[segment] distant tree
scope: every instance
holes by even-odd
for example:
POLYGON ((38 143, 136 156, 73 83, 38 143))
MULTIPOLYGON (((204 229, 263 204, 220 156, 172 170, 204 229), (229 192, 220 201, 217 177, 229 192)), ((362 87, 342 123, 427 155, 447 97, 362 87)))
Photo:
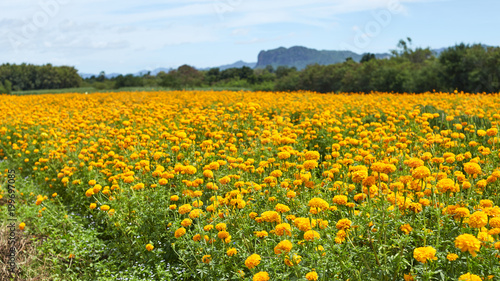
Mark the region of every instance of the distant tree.
POLYGON ((179 82, 182 87, 197 87, 201 86, 203 81, 204 75, 199 71, 193 67, 188 65, 181 65, 177 70, 177 71, 176 75, 179 82))
POLYGON ((360 63, 362 63, 367 62, 371 60, 376 59, 375 54, 369 53, 365 53, 362 57, 360 61, 360 63))
POLYGON ((114 84, 114 88, 117 89, 124 87, 140 87, 144 86, 144 79, 140 77, 137 77, 131 74, 129 74, 125 76, 120 75, 114 78, 115 83, 114 84))
POLYGON ((210 85, 212 85, 220 80, 220 69, 218 68, 210 68, 205 74, 205 81, 210 85))

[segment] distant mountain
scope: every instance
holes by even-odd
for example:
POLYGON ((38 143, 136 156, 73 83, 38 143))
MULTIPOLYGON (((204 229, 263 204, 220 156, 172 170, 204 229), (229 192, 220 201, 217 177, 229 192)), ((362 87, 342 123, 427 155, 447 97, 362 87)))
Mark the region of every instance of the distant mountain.
MULTIPOLYGON (((248 63, 240 60, 236 62, 235 63, 226 65, 219 66, 217 67, 221 70, 225 70, 231 68, 240 68, 246 66, 252 68, 254 68, 255 67, 257 63, 256 62, 252 62, 248 63)), ((204 69, 206 70, 211 69, 209 68, 204 69)), ((202 70, 204 70, 203 69, 199 69, 202 70)))
MULTIPOLYGON (((363 54, 358 54, 351 51, 320 50, 312 49, 300 46, 296 46, 289 48, 282 47, 275 49, 260 52, 258 56, 258 61, 255 68, 262 68, 268 65, 272 65, 273 67, 282 66, 295 67, 300 70, 311 64, 315 64, 326 65, 344 62, 349 57, 353 59, 354 61, 359 62, 363 56, 363 54)), ((375 54, 376 58, 389 58, 391 55, 387 53, 375 54)))

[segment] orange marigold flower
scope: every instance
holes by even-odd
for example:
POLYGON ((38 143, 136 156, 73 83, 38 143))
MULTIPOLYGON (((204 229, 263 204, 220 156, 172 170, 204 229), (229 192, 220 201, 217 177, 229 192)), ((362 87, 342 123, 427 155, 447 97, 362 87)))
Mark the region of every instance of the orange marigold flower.
POLYGON ((481 174, 481 168, 479 164, 472 162, 467 162, 469 163, 464 163, 464 169, 466 173, 470 175, 481 174))
POLYGON ((260 264, 261 258, 258 254, 252 254, 252 255, 248 257, 245 261, 245 266, 247 266, 247 268, 252 269, 256 266, 260 264))
POLYGON ((212 259, 211 256, 212 255, 204 255, 202 258, 202 262, 204 263, 208 263, 206 264, 210 263, 211 259, 212 259))
POLYGON ((336 225, 336 228, 340 230, 343 229, 341 230, 349 229, 351 226, 352 222, 348 219, 342 219, 338 221, 336 225))
POLYGON ((423 179, 429 177, 431 173, 430 172, 429 168, 428 168, 425 166, 420 166, 416 168, 412 171, 412 177, 416 179, 423 179))
MULTIPOLYGON (((227 225, 224 223, 218 223, 215 227, 218 231, 222 231, 227 229, 227 225)), ((206 228, 205 230, 207 231, 206 228)), ((213 229, 213 226, 212 227, 213 229)))
POLYGON ((317 198, 313 198, 309 201, 308 206, 313 208, 317 208, 321 210, 325 210, 329 208, 329 204, 324 199, 315 197, 317 198))
POLYGON ((291 242, 289 240, 285 240, 280 242, 275 246, 274 251, 275 254, 278 255, 282 253, 289 253, 293 246, 291 242))
POLYGON ((315 240, 313 239, 318 239, 320 238, 320 234, 317 232, 313 230, 309 230, 304 233, 304 239, 308 241, 315 240))
POLYGON ((348 199, 347 196, 343 195, 337 195, 332 198, 334 199, 332 199, 334 203, 339 205, 343 205, 347 204, 348 199))
POLYGON ((414 229, 409 225, 411 224, 405 224, 401 226, 400 229, 400 230, 406 234, 408 234, 414 229))
POLYGON ((284 213, 290 211, 290 208, 286 205, 278 203, 275 207, 275 210, 280 213, 284 213))
POLYGON ((458 259, 459 256, 458 255, 454 253, 451 253, 447 255, 447 259, 450 261, 456 261, 454 260, 458 259))
POLYGON ((270 280, 270 278, 267 272, 261 272, 263 271, 256 273, 253 277, 252 281, 266 281, 270 280))
POLYGON ((477 211, 470 215, 468 223, 469 225, 470 226, 474 228, 481 228, 487 225, 488 221, 488 217, 486 213, 482 211, 477 211))
POLYGON ((456 237, 455 242, 455 246, 463 252, 468 251, 474 258, 477 254, 476 251, 479 251, 481 246, 481 242, 474 236, 470 234, 463 234, 456 237))
POLYGON ((268 236, 268 232, 266 231, 255 231, 254 233, 257 237, 262 238, 266 237, 268 236))
POLYGON ((318 274, 314 271, 307 273, 305 277, 307 280, 314 281, 318 280, 318 274))
POLYGON ((182 227, 178 229, 177 229, 174 234, 175 237, 178 238, 182 236, 186 233, 186 229, 182 227))
POLYGON ((229 248, 226 252, 227 255, 229 256, 233 256, 237 254, 237 249, 235 248, 229 248))
POLYGON ((264 221, 269 222, 274 222, 281 223, 281 216, 275 211, 267 211, 263 213, 262 212, 261 216, 264 221))
POLYGON ((482 279, 477 275, 469 273, 468 273, 461 275, 458 280, 459 281, 482 281, 482 279))
POLYGON ((444 178, 444 179, 439 180, 436 186, 439 192, 443 193, 450 192, 457 192, 459 191, 458 186, 453 180, 448 178, 444 178))
POLYGON ((436 251, 437 250, 430 246, 426 246, 428 247, 421 247, 414 249, 413 255, 416 260, 420 262, 425 264, 429 260, 437 260, 437 257, 435 257, 436 251))
POLYGON ((151 244, 147 244, 146 247, 147 251, 152 251, 154 248, 155 247, 151 244))
POLYGON ((291 228, 290 224, 286 223, 281 223, 276 226, 275 231, 274 233, 279 236, 281 236, 286 235, 291 236, 291 228))
POLYGON ((181 214, 185 214, 190 212, 192 208, 193 207, 189 204, 185 204, 181 206, 180 206, 178 210, 179 213, 181 214))

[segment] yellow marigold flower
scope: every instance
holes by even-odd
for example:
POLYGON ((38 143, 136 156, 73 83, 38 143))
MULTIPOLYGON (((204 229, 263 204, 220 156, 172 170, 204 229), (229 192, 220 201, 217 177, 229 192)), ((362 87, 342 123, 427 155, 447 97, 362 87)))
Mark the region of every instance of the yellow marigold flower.
POLYGON ((494 217, 489 220, 489 225, 494 228, 500 228, 500 217, 494 217))
POLYGON ((204 170, 203 172, 203 176, 207 178, 213 178, 214 176, 213 172, 210 170, 204 170))
POLYGON ((318 197, 311 199, 308 204, 308 206, 313 208, 317 208, 321 210, 325 210, 329 208, 329 204, 324 200, 321 198, 316 198, 318 197))
POLYGON ((477 211, 470 215, 468 222, 469 226, 475 228, 481 228, 487 225, 488 221, 488 217, 486 213, 482 211, 477 211))
POLYGON ((285 257, 284 261, 286 265, 291 267, 295 265, 296 265, 301 262, 301 256, 296 254, 293 254, 291 260, 288 255, 286 256, 285 257))
POLYGON ((290 208, 286 205, 278 203, 275 207, 275 210, 280 213, 284 213, 290 211, 290 208))
POLYGON ((282 160, 286 160, 286 159, 290 158, 291 154, 288 152, 279 152, 278 154, 278 158, 282 160))
POLYGON ((104 205, 99 208, 103 211, 108 211, 110 208, 110 206, 106 205, 104 205))
POLYGON ((311 281, 315 281, 318 280, 318 274, 314 271, 307 273, 305 276, 306 279, 311 281))
POLYGON ((359 183, 366 179, 368 176, 368 171, 365 169, 362 169, 352 172, 351 177, 352 177, 352 181, 356 183, 359 183))
POLYGON ((270 175, 275 178, 278 178, 282 176, 282 171, 280 170, 275 170, 271 172, 270 175))
MULTIPOLYGON (((424 165, 424 161, 420 160, 422 159, 415 158, 411 158, 411 159, 404 161, 405 164, 412 168, 416 168, 424 165)), ((425 153, 424 154, 423 156, 422 154, 422 158, 424 158, 424 160, 428 160, 433 156, 425 153)))
POLYGON ((222 184, 226 184, 230 182, 231 178, 228 176, 224 176, 223 178, 219 179, 219 182, 222 184))
POLYGON ((175 210, 177 207, 177 205, 173 204, 171 205, 169 205, 169 209, 171 210, 175 210))
POLYGON ((194 235, 192 239, 193 239, 193 241, 197 242, 201 240, 202 238, 200 234, 195 234, 197 235, 194 235))
POLYGON ((469 209, 464 207, 459 207, 454 210, 454 217, 458 219, 462 218, 466 218, 469 217, 470 213, 469 209))
POLYGON ((472 162, 467 162, 469 163, 464 163, 464 169, 466 173, 470 175, 481 174, 481 168, 479 165, 479 164, 472 162))
POLYGON ((266 237, 268 236, 268 232, 266 231, 255 231, 254 233, 257 237, 262 238, 266 237))
POLYGON ((91 188, 87 190, 85 194, 87 197, 92 197, 90 196, 94 195, 94 193, 93 188, 91 188))
POLYGON ((91 186, 93 186, 97 183, 96 182, 95 180, 91 180, 87 183, 91 186))
POLYGON ((470 234, 463 234, 456 237, 455 242, 455 246, 463 252, 468 251, 474 258, 477 254, 476 251, 479 251, 481 246, 481 242, 474 236, 470 234))
POLYGON ((186 233, 186 229, 184 227, 180 227, 182 228, 177 229, 174 234, 175 237, 178 238, 182 236, 186 233))
POLYGON ((197 218, 203 213, 201 209, 193 209, 189 214, 189 216, 191 219, 195 219, 197 218))
POLYGON ((219 231, 223 231, 227 229, 227 225, 224 223, 219 223, 214 227, 219 231))
POLYGON ((96 203, 91 203, 89 207, 89 208, 93 210, 94 209, 97 207, 96 203))
POLYGON ((347 204, 348 200, 347 196, 343 195, 337 195, 335 196, 334 196, 332 200, 333 200, 334 203, 339 205, 343 205, 347 204))
POLYGON ((258 254, 252 254, 252 255, 248 257, 245 261, 245 266, 250 269, 252 269, 256 266, 260 264, 261 258, 258 254))
MULTIPOLYGON (((215 227, 212 225, 205 225, 204 228, 205 231, 209 231, 213 229, 215 227)), ((224 229, 225 231, 225 227, 224 225, 224 229)))
POLYGON ((283 240, 276 245, 274 249, 274 253, 277 255, 284 253, 289 253, 293 246, 292 243, 288 240, 283 240))
POLYGON ((211 259, 212 259, 211 256, 212 255, 204 255, 202 258, 202 262, 207 264, 210 263, 211 259))
POLYGON ((430 175, 431 174, 429 169, 425 166, 420 166, 416 168, 412 171, 412 177, 416 179, 423 179, 429 177, 430 175))
POLYGON ((437 260, 437 257, 435 257, 436 251, 437 250, 430 246, 426 246, 428 247, 421 247, 414 249, 413 255, 416 260, 420 262, 425 264, 429 260, 437 260))
MULTIPOLYGON (((312 229, 313 225, 311 225, 311 222, 309 218, 304 218, 300 217, 302 218, 297 218, 293 221, 294 225, 300 229, 301 231, 305 231, 304 232, 312 229)), ((313 222, 315 222, 314 219, 313 222)))
POLYGON ((351 226, 352 222, 348 219, 342 219, 337 222, 336 227, 337 229, 342 230, 349 229, 351 226))
POLYGON ((316 168, 317 166, 318 168, 318 162, 315 160, 306 160, 303 164, 303 168, 307 170, 311 170, 316 168))
POLYGON ((174 201, 174 202, 179 200, 179 196, 175 195, 173 195, 170 197, 170 201, 174 201))
POLYGON ((448 178, 444 178, 444 179, 439 180, 436 186, 439 192, 443 193, 450 192, 457 192, 459 191, 458 187, 453 180, 448 178))
POLYGON ((24 222, 21 222, 19 225, 19 229, 21 230, 25 230, 24 229, 26 225, 24 222))
POLYGON ((229 256, 233 256, 237 254, 237 249, 235 248, 229 248, 226 252, 227 255, 229 256))
POLYGON ((478 233, 477 237, 480 241, 485 242, 493 242, 494 240, 494 239, 488 232, 482 231, 478 233))
POLYGON ((287 195, 285 195, 289 198, 293 198, 296 197, 296 192, 289 190, 288 192, 287 190, 287 195))
POLYGON ((263 271, 256 273, 253 277, 252 281, 266 281, 270 280, 270 278, 267 272, 261 272, 263 271))
POLYGON ((154 248, 155 247, 151 244, 147 244, 146 247, 147 251, 152 251, 154 248))
POLYGON ((185 219, 181 222, 182 227, 183 226, 184 227, 188 227, 192 224, 192 220, 187 218, 185 219))
POLYGON ((493 203, 494 204, 492 200, 486 199, 484 200, 480 200, 480 207, 483 208, 489 208, 493 207, 493 203))
POLYGON ((286 223, 281 223, 276 226, 275 231, 274 233, 279 236, 281 236, 286 235, 291 236, 291 228, 290 224, 286 223))
POLYGON ((262 219, 267 222, 274 222, 281 223, 281 216, 275 211, 267 211, 263 213, 262 212, 261 217, 262 219))
POLYGON ((447 255, 447 259, 450 261, 456 261, 454 260, 458 259, 459 256, 458 255, 454 253, 451 253, 447 255))
POLYGON ((190 212, 192 208, 193 207, 189 204, 185 204, 181 206, 180 206, 178 210, 179 213, 182 214, 186 214, 190 212))
POLYGON ((414 229, 409 225, 411 224, 405 224, 401 226, 400 229, 400 230, 406 234, 408 234, 414 229))
POLYGON ((304 233, 304 239, 308 241, 315 240, 313 239, 318 239, 320 238, 320 234, 317 232, 313 230, 309 230, 304 233))
POLYGON ((226 231, 221 231, 218 233, 218 237, 221 239, 225 239, 230 236, 228 232, 226 231))
POLYGON ((461 275, 458 279, 458 281, 482 281, 482 280, 478 275, 470 274, 472 273, 468 273, 461 275))

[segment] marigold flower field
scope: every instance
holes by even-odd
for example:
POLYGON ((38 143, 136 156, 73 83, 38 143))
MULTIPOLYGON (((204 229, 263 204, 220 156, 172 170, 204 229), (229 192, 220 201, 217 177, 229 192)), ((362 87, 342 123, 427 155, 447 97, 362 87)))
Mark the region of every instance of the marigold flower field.
MULTIPOLYGON (((461 93, 425 93, 420 95, 379 93, 363 94, 320 94, 309 92, 290 92, 171 91, 167 92, 133 92, 23 96, 0 96, 0 156, 20 174, 29 178, 41 188, 40 194, 24 194, 22 186, 16 186, 18 195, 26 204, 38 206, 39 212, 19 226, 22 230, 35 233, 37 225, 50 216, 64 216, 50 209, 63 205, 71 215, 85 217, 109 250, 109 255, 145 265, 155 280, 158 268, 175 265, 175 279, 190 280, 500 280, 500 209, 499 204, 500 158, 498 126, 500 121, 500 95, 476 95, 461 93)), ((78 249, 69 248, 58 255, 79 262, 78 249)))

